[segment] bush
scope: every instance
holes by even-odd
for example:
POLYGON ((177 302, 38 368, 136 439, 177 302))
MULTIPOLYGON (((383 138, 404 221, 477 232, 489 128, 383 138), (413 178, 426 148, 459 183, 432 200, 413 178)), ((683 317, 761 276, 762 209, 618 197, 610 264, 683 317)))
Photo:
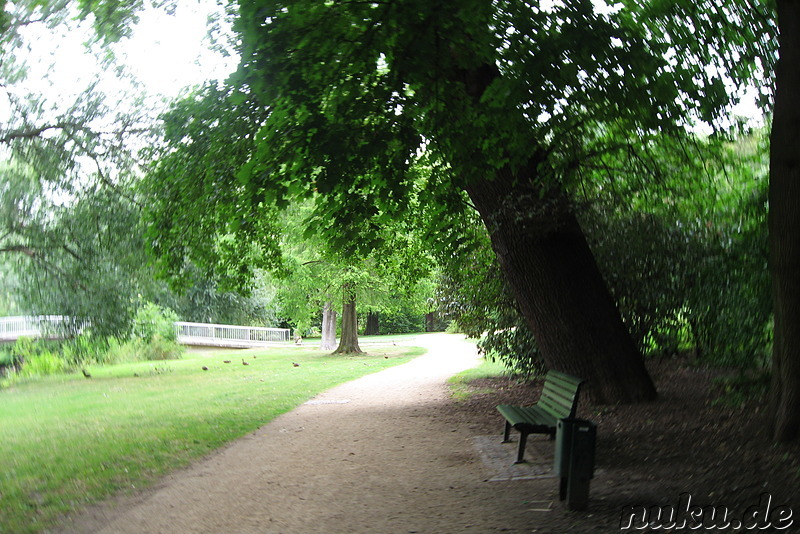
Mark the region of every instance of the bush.
POLYGON ((105 364, 114 364, 138 361, 148 361, 159 360, 180 359, 186 349, 175 341, 167 340, 156 336, 147 342, 141 339, 132 339, 125 342, 120 342, 115 339, 110 343, 103 362, 105 364))
POLYGON ((186 349, 174 340, 164 339, 157 335, 145 343, 139 341, 139 349, 140 359, 150 361, 161 360, 180 359, 186 349))
POLYGON ((451 320, 448 324, 444 332, 451 334, 464 334, 465 332, 459 324, 457 320, 451 320))
POLYGON ((132 332, 133 337, 138 338, 146 342, 159 338, 163 340, 175 342, 177 339, 174 324, 178 319, 177 315, 174 311, 164 308, 152 303, 145 303, 135 314, 132 332))
POLYGON ((109 346, 109 338, 101 337, 96 337, 91 330, 86 330, 74 338, 61 342, 58 348, 65 363, 65 367, 73 369, 81 368, 87 365, 97 363, 103 363, 109 346))
POLYGON ((138 360, 137 352, 134 348, 136 343, 132 341, 121 341, 117 338, 113 337, 108 339, 108 346, 99 363, 106 365, 111 365, 130 362, 138 360))
POLYGON ((61 373, 65 371, 65 362, 55 354, 49 351, 46 351, 30 356, 26 361, 19 373, 20 377, 27 377, 46 376, 61 373))
POLYGON ((10 351, 11 350, 0 350, 0 377, 1 377, 11 370, 13 373, 15 366, 15 362, 14 357, 10 351))
POLYGON ((51 375, 64 372, 67 367, 64 359, 56 352, 47 347, 58 345, 46 341, 27 338, 19 338, 10 351, 5 351, 0 369, 5 369, 5 377, 1 385, 6 386, 16 383, 20 379, 51 375))
POLYGON ((583 213, 583 224, 598 264, 615 299, 623 319, 634 341, 643 353, 674 353, 681 341, 675 336, 680 333, 681 313, 685 306, 687 289, 695 278, 694 271, 702 255, 699 242, 686 228, 663 216, 644 213, 619 213, 598 206, 583 213))
POLYGON ((19 337, 12 347, 10 352, 12 365, 19 367, 25 362, 41 351, 41 342, 42 341, 27 337, 19 337))
POLYGON ((729 208, 731 212, 692 218, 678 214, 619 213, 611 209, 598 206, 583 213, 583 223, 597 260, 634 340, 644 353, 669 354, 692 347, 701 359, 713 364, 745 368, 766 367, 771 343, 771 307, 765 215, 766 191, 759 189, 729 208))

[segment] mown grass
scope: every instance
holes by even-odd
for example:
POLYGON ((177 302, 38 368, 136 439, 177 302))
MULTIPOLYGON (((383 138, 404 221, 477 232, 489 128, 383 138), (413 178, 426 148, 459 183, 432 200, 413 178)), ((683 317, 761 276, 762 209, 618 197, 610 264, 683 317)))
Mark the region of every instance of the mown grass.
POLYGON ((370 347, 368 356, 336 356, 308 348, 268 349, 190 354, 178 361, 140 362, 88 369, 91 379, 80 374, 51 376, 20 383, 0 392, 0 533, 33 534, 51 525, 62 515, 117 492, 136 489, 253 430, 332 386, 407 361, 424 350, 390 345, 370 347))
POLYGON ((448 382, 451 394, 456 401, 463 401, 467 400, 473 395, 483 393, 491 393, 493 389, 482 389, 474 387, 471 383, 475 380, 486 378, 491 378, 510 374, 509 371, 501 362, 483 359, 479 365, 461 372, 448 379, 448 382))

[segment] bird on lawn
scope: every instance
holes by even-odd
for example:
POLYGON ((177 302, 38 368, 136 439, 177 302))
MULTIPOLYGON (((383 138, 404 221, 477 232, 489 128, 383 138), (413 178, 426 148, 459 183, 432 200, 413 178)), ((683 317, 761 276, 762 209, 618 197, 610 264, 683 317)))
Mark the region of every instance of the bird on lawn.
POLYGON ((242 360, 242 364, 245 365, 249 365, 248 361, 247 363, 243 358, 242 360))
POLYGON ((299 363, 293 362, 293 366, 295 367, 299 367, 300 365, 299 363))
POLYGON ((83 375, 87 378, 91 378, 91 374, 87 371, 84 369, 82 369, 82 371, 83 375))
POLYGON ((208 367, 206 366, 202 366, 202 370, 207 371, 208 369, 208 367))
POLYGON ((231 360, 224 360, 223 363, 227 363, 225 364, 231 363, 231 360))

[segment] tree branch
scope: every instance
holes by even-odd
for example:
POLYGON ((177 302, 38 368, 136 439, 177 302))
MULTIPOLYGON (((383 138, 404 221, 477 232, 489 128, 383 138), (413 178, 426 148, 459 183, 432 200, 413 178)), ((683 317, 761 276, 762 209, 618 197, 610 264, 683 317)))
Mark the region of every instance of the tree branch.
POLYGON ((64 130, 73 127, 83 127, 67 122, 60 122, 55 124, 42 126, 28 129, 17 130, 13 130, 0 137, 0 143, 9 144, 13 141, 23 139, 31 139, 39 137, 45 132, 51 130, 64 130))
MULTIPOLYGON (((79 288, 84 291, 89 291, 88 287, 67 272, 51 262, 46 260, 38 251, 26 245, 11 245, 6 247, 0 248, 0 253, 9 252, 17 252, 29 257, 33 261, 37 262, 47 271, 52 272, 61 277, 72 282, 74 286, 79 288)), ((64 247, 67 252, 72 253, 68 248, 64 247)))
POLYGON ((1 248, 0 249, 0 253, 11 252, 18 252, 23 254, 31 258, 36 258, 38 254, 35 249, 25 245, 11 245, 1 248))

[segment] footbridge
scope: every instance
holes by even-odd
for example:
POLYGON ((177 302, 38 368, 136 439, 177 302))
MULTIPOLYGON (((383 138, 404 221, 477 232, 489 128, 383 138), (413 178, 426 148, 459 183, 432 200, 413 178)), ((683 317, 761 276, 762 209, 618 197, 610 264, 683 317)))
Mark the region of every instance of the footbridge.
POLYGON ((237 348, 244 348, 264 346, 275 344, 291 343, 291 329, 258 327, 186 322, 174 322, 178 342, 185 345, 204 346, 213 346, 237 348))
MULTIPOLYGON (((233 348, 246 348, 291 343, 291 329, 184 322, 175 322, 174 327, 178 342, 185 345, 198 346, 211 346, 233 348)), ((37 337, 59 338, 62 326, 68 319, 62 316, 19 316, 0 318, 0 343, 14 342, 21 337, 37 337)))
POLYGON ((64 316, 50 315, 48 316, 28 316, 6 317, 0 318, 0 342, 12 342, 21 337, 40 337, 57 338, 65 320, 64 316))

